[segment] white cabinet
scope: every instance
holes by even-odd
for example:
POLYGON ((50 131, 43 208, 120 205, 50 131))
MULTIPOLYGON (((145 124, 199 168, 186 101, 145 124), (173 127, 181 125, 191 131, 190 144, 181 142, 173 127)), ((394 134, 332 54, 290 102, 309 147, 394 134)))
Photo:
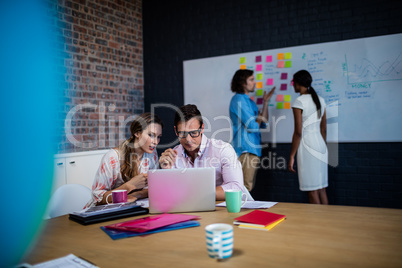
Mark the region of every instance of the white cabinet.
POLYGON ((53 192, 59 187, 65 184, 66 184, 66 170, 65 172, 66 167, 65 162, 65 158, 55 158, 54 161, 54 166, 53 185, 52 192, 53 192))
POLYGON ((64 184, 71 184, 69 183, 81 184, 91 189, 94 179, 96 173, 100 165, 101 160, 104 155, 108 150, 96 150, 98 151, 93 151, 55 155, 54 178, 54 182, 53 191, 59 187, 64 184))

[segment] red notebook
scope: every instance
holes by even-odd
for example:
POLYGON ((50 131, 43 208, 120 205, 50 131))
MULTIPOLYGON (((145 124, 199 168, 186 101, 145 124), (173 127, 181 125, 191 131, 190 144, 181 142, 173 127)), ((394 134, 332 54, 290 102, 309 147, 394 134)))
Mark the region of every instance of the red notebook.
POLYGON ((234 224, 252 224, 264 227, 286 217, 285 215, 278 214, 259 210, 255 210, 251 212, 242 216, 235 218, 235 220, 234 224))

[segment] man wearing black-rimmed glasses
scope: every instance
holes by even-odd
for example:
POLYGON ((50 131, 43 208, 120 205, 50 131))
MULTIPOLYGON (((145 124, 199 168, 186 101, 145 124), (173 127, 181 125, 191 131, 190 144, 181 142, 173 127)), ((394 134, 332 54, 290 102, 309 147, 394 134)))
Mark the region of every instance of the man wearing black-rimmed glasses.
POLYGON ((216 172, 216 200, 225 200, 225 191, 231 189, 236 189, 246 193, 248 200, 253 200, 247 189, 243 185, 243 175, 241 165, 232 146, 229 144, 220 140, 210 139, 205 136, 204 131, 204 123, 200 112, 196 106, 190 104, 181 107, 175 114, 174 123, 175 132, 181 144, 172 149, 167 149, 161 156, 159 160, 160 165, 162 169, 181 168, 214 167, 216 172))

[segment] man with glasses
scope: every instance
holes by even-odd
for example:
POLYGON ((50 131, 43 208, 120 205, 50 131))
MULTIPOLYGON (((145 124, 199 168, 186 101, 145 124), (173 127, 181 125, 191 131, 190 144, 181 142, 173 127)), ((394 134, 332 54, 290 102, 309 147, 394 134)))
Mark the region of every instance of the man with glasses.
POLYGON ((162 169, 182 168, 214 167, 216 171, 216 200, 225 200, 225 190, 236 189, 246 193, 248 200, 253 200, 246 188, 244 187, 242 169, 240 163, 238 162, 236 153, 231 145, 220 140, 210 139, 204 135, 204 126, 202 117, 200 112, 196 106, 190 104, 181 107, 175 114, 174 123, 175 132, 181 144, 172 149, 167 149, 161 156, 159 160, 160 165, 162 169))

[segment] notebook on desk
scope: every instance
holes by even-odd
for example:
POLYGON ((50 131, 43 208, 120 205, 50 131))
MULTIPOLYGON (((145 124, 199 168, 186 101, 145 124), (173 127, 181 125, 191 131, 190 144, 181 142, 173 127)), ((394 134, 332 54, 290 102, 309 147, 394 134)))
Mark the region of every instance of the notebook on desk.
POLYGON ((186 212, 207 211, 215 210, 215 168, 189 168, 187 169, 165 169, 153 170, 148 172, 148 181, 149 209, 150 213, 186 212))

